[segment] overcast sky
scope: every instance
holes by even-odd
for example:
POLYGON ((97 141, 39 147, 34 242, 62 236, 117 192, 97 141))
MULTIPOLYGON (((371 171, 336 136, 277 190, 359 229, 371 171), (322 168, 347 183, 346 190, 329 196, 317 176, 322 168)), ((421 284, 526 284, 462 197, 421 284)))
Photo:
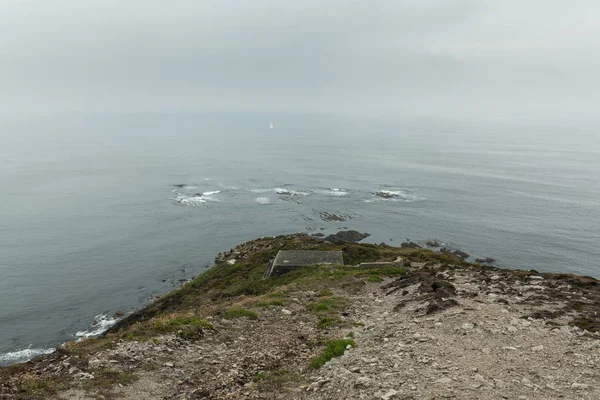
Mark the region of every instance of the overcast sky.
POLYGON ((289 110, 299 112, 473 118, 547 117, 562 116, 592 118, 600 107, 600 0, 344 0, 0 0, 0 116, 31 115, 78 112, 202 111, 213 110, 289 110))

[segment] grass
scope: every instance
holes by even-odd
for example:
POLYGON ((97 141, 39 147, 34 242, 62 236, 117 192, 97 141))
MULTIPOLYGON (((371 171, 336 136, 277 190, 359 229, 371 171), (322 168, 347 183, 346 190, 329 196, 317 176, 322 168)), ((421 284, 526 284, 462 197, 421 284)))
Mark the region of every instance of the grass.
POLYGON ((266 374, 261 372, 254 375, 252 379, 254 383, 255 382, 258 382, 266 378, 266 374))
POLYGON ((371 275, 367 278, 367 282, 378 283, 383 281, 383 279, 378 275, 371 275))
POLYGON ((342 308, 347 302, 346 298, 338 297, 329 297, 325 298, 321 298, 318 302, 310 304, 312 311, 318 313, 323 311, 338 310, 342 308))
POLYGON ((285 304, 285 302, 281 300, 267 300, 265 301, 261 301, 254 304, 254 306, 258 307, 265 308, 276 306, 281 306, 285 304))
POLYGON ((325 329, 334 326, 342 325, 343 321, 340 317, 336 316, 323 316, 325 317, 320 317, 317 324, 317 328, 320 329, 325 329))
POLYGON ((229 319, 233 319, 245 317, 255 320, 259 318, 259 314, 255 312, 242 308, 233 308, 235 309, 230 309, 225 312, 224 317, 224 318, 229 319))
POLYGON ((19 387, 19 390, 25 394, 29 396, 41 396, 45 398, 57 393, 61 386, 56 382, 52 380, 40 378, 33 378, 25 380, 19 387))
POLYGON ((201 337, 206 330, 213 330, 214 326, 204 319, 197 316, 191 316, 189 317, 181 317, 169 319, 159 319, 154 322, 153 327, 154 331, 164 334, 167 333, 175 333, 182 338, 191 339, 201 337))
POLYGON ((272 299, 279 298, 284 298, 285 296, 285 294, 281 292, 273 292, 265 295, 262 297, 270 298, 274 298, 272 299))
POLYGON ((347 300, 342 297, 332 296, 330 297, 321 297, 318 301, 308 305, 310 311, 318 316, 317 327, 319 329, 325 329, 334 326, 342 325, 344 321, 339 314, 342 309, 346 306, 347 300))
POLYGON ((115 346, 115 341, 108 338, 101 337, 99 338, 86 338, 80 341, 75 341, 69 342, 57 348, 57 352, 65 354, 74 355, 87 355, 95 353, 99 351, 104 350, 111 348, 115 346))
POLYGON ((338 357, 344 354, 348 345, 355 347, 357 346, 354 341, 350 339, 334 339, 332 340, 328 341, 325 348, 321 355, 312 359, 309 365, 308 370, 316 370, 324 365, 333 358, 338 357))
POLYGON ((414 254, 422 258, 439 256, 427 251, 375 245, 371 244, 324 243, 307 235, 297 234, 270 238, 262 238, 245 244, 246 248, 250 247, 261 250, 249 251, 245 250, 245 257, 232 265, 219 261, 211 268, 180 288, 162 297, 147 307, 121 320, 114 328, 112 332, 126 332, 129 327, 137 323, 151 320, 160 316, 185 311, 190 312, 217 304, 241 296, 261 296, 265 299, 259 307, 277 306, 281 304, 269 300, 284 300, 285 294, 288 290, 308 290, 317 291, 323 297, 331 296, 331 287, 356 284, 356 278, 368 277, 372 275, 387 276, 401 275, 407 273, 403 268, 394 266, 364 269, 351 266, 362 262, 383 261, 393 261, 399 256, 408 259, 414 254), (342 250, 346 266, 327 265, 308 268, 299 268, 284 275, 263 279, 263 275, 267 264, 281 249, 310 250, 342 250))

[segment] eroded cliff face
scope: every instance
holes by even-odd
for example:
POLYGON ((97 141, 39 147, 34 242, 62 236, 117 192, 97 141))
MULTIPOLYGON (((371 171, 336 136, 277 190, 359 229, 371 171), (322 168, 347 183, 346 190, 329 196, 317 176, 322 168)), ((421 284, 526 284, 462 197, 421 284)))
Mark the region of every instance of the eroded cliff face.
POLYGON ((600 399, 600 340, 599 331, 600 288, 596 279, 562 274, 539 274, 534 271, 511 271, 465 263, 460 257, 415 248, 338 242, 333 244, 302 234, 252 240, 217 256, 214 267, 188 284, 126 318, 103 337, 61 346, 56 353, 31 362, 0 369, 0 399, 42 398, 83 399, 107 398, 146 399, 376 399, 489 399, 506 398, 549 399, 600 399), (343 250, 346 266, 319 266, 304 268, 280 277, 261 279, 267 263, 280 249, 343 250), (372 264, 378 261, 399 261, 403 264, 372 264), (355 267, 361 263, 371 263, 369 268, 355 267))

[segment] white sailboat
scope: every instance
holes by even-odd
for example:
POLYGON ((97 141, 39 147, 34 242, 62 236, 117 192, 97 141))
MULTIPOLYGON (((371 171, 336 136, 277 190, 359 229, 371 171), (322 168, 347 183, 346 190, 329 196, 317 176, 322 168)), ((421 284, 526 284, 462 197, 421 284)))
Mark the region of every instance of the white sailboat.
POLYGON ((274 129, 274 126, 272 122, 270 122, 269 127, 269 129, 274 129))

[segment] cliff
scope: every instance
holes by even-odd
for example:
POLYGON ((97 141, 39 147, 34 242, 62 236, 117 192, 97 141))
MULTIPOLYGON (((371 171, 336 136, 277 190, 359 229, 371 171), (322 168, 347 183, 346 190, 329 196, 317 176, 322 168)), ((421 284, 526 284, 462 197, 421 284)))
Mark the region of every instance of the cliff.
POLYGON ((216 257, 215 266, 186 285, 122 320, 102 337, 65 344, 54 353, 30 362, 0 369, 0 399, 60 398, 65 399, 438 399, 448 398, 465 399, 600 399, 600 318, 600 287, 594 278, 516 270, 507 270, 467 263, 453 253, 438 253, 418 248, 367 244, 331 243, 302 234, 252 240, 216 257), (285 275, 262 280, 266 264, 281 249, 342 250, 346 266, 319 266, 296 269, 285 275), (398 261, 400 256, 403 266, 372 264, 379 261, 398 261), (369 268, 355 267, 360 263, 371 263, 369 268))

